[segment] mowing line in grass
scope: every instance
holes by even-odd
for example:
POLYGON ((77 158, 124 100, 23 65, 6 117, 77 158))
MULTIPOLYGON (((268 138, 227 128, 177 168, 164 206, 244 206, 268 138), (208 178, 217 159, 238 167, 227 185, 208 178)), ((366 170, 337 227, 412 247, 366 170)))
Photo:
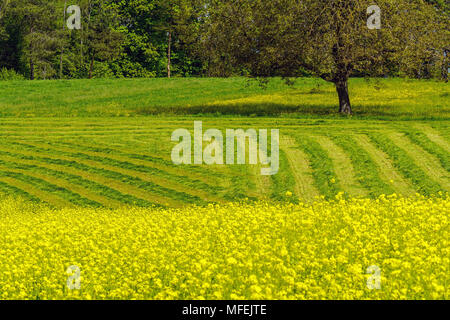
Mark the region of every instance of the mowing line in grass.
POLYGON ((265 176, 261 175, 261 169, 264 167, 261 165, 251 165, 250 170, 252 175, 252 179, 255 185, 255 189, 258 199, 267 199, 269 194, 270 194, 271 183, 271 179, 267 176, 265 176))
POLYGON ((95 207, 108 207, 105 204, 105 199, 101 197, 100 198, 91 192, 77 185, 70 183, 65 179, 60 179, 52 177, 51 181, 48 175, 35 172, 27 169, 23 170, 20 165, 14 166, 14 163, 9 163, 2 158, 1 157, 1 162, 6 165, 11 171, 14 167, 14 172, 18 172, 24 174, 33 178, 39 179, 46 182, 56 186, 56 187, 70 191, 72 193, 79 195, 80 199, 75 199, 75 202, 73 201, 76 205, 95 207))
POLYGON ((405 151, 415 162, 431 179, 437 183, 446 191, 450 191, 450 176, 448 172, 441 166, 438 159, 434 156, 425 151, 424 149, 417 145, 413 143, 404 134, 396 132, 391 132, 393 133, 388 133, 388 137, 399 147, 405 151))
POLYGON ((7 196, 16 197, 18 196, 23 198, 29 201, 37 203, 43 202, 42 200, 35 196, 23 190, 12 185, 11 184, 11 180, 15 180, 11 178, 4 178, 0 177, 0 192, 3 196, 7 196), (3 182, 2 180, 3 179, 7 182, 3 182))
POLYGON ((23 173, 38 179, 44 180, 59 187, 72 191, 78 194, 82 197, 91 201, 90 206, 96 207, 117 208, 123 206, 122 202, 100 195, 95 192, 91 189, 84 187, 82 182, 81 184, 79 179, 75 179, 69 176, 65 173, 52 170, 42 167, 31 165, 24 163, 24 160, 19 160, 16 158, 4 156, 0 156, 0 161, 4 163, 8 168, 23 169, 23 173))
POLYGON ((289 165, 289 162, 285 153, 283 150, 279 150, 279 162, 280 166, 278 174, 271 176, 272 180, 272 193, 271 197, 276 200, 281 201, 289 201, 298 202, 299 194, 295 194, 295 178, 289 165), (293 193, 294 197, 288 195, 287 192, 293 193))
POLYGON ((429 140, 433 142, 443 149, 448 153, 450 153, 450 145, 447 140, 440 135, 439 132, 430 126, 422 123, 418 124, 415 124, 415 127, 425 134, 429 140))
POLYGON ((313 139, 305 135, 294 136, 298 145, 307 155, 310 160, 310 164, 313 171, 312 172, 314 178, 314 182, 321 195, 325 196, 325 198, 330 199, 334 198, 341 190, 339 187, 332 161, 329 157, 327 152, 313 139))
POLYGON ((379 168, 368 153, 356 143, 354 136, 344 135, 339 135, 337 136, 333 136, 332 141, 349 155, 355 175, 356 180, 367 190, 369 195, 373 198, 377 198, 382 194, 393 194, 394 190, 391 183, 382 179, 379 173, 379 168))
MULTIPOLYGON (((147 163, 156 164, 163 166, 161 170, 166 170, 168 168, 179 170, 180 167, 176 165, 169 159, 162 158, 159 154, 159 156, 153 155, 149 153, 132 153, 121 150, 114 148, 108 146, 107 148, 97 146, 95 147, 78 143, 70 142, 59 141, 56 143, 66 145, 69 147, 76 147, 77 149, 93 151, 93 152, 110 154, 111 155, 122 156, 130 159, 134 159, 144 161, 147 163)), ((220 181, 223 177, 223 173, 212 170, 203 166, 190 166, 189 169, 190 172, 199 174, 198 179, 204 178, 204 176, 208 176, 208 182, 216 181, 220 181)))
POLYGON ((313 137, 322 147, 328 154, 332 161, 335 173, 340 186, 343 190, 347 191, 350 196, 354 196, 359 197, 367 196, 367 192, 356 179, 354 170, 351 159, 348 156, 348 155, 329 138, 325 136, 318 135, 313 137))
POLYGON ((414 188, 409 181, 405 179, 398 173, 389 157, 381 150, 374 146, 370 139, 365 135, 359 134, 354 136, 356 142, 367 153, 377 166, 378 171, 381 179, 387 184, 392 184, 392 188, 394 189, 395 193, 406 196, 414 194, 416 192, 414 188))
POLYGON ((108 154, 104 154, 90 151, 76 152, 72 152, 74 148, 56 146, 53 144, 33 142, 22 143, 14 142, 12 143, 30 149, 30 148, 39 150, 39 152, 46 152, 46 153, 66 155, 72 158, 81 158, 90 161, 90 160, 104 164, 108 164, 104 168, 109 166, 123 169, 125 173, 128 169, 133 175, 140 174, 139 177, 176 191, 183 192, 187 185, 191 187, 190 191, 194 191, 193 195, 212 198, 212 196, 221 192, 223 188, 219 186, 210 185, 198 180, 193 180, 186 176, 176 175, 163 170, 146 165, 138 164, 134 162, 139 160, 132 160, 108 154))
POLYGON ((216 196, 222 189, 218 187, 211 186, 200 182, 191 181, 188 179, 180 179, 180 176, 174 176, 153 168, 122 161, 115 160, 108 157, 102 157, 81 153, 74 153, 68 152, 69 148, 60 148, 51 146, 50 148, 40 148, 39 145, 49 146, 41 143, 26 144, 19 144, 27 149, 32 149, 36 150, 41 154, 45 153, 53 155, 55 154, 68 155, 59 157, 67 160, 71 160, 79 158, 84 160, 78 162, 91 166, 98 167, 100 164, 102 168, 124 174, 128 176, 135 177, 154 184, 183 194, 187 194, 201 198, 206 201, 219 201, 220 199, 216 196), (186 186, 192 187, 186 191, 186 186))
POLYGON ((75 180, 81 177, 86 180, 79 180, 84 185, 88 182, 98 187, 94 190, 103 191, 101 194, 109 197, 113 196, 118 200, 131 205, 136 205, 145 207, 158 206, 168 206, 168 199, 163 199, 162 204, 156 201, 155 197, 141 189, 135 187, 107 177, 89 172, 88 168, 80 169, 65 165, 65 162, 44 158, 44 162, 36 160, 36 157, 23 155, 24 154, 15 154, 3 151, 0 151, 0 155, 5 155, 11 157, 17 161, 23 162, 33 166, 27 169, 33 169, 37 168, 36 164, 50 170, 57 169, 55 170, 64 173, 59 177, 64 178, 66 174, 69 181, 72 179, 75 180))
MULTIPOLYGON (((36 156, 36 153, 20 150, 16 151, 22 154, 31 157, 29 160, 34 160, 76 168, 88 172, 94 173, 126 183, 129 188, 134 187, 135 191, 140 194, 139 198, 164 205, 167 205, 167 202, 173 202, 174 205, 180 205, 184 202, 203 204, 203 200, 200 198, 195 196, 165 188, 152 182, 145 181, 136 176, 131 176, 127 174, 121 173, 122 169, 111 166, 106 166, 100 167, 98 162, 87 160, 74 159, 70 157, 54 155, 50 158, 50 155, 44 157, 36 156)), ((42 148, 41 152, 46 152, 42 148)), ((34 148, 39 151, 40 148, 34 148)))
POLYGON ((404 177, 410 180, 417 189, 417 191, 425 195, 431 195, 436 194, 440 191, 443 191, 442 187, 437 183, 431 179, 429 177, 422 168, 417 165, 414 159, 410 157, 408 153, 407 153, 383 133, 375 132, 368 132, 367 135, 375 145, 389 156, 395 166, 404 177))
POLYGON ((63 208, 66 207, 75 207, 76 204, 80 204, 81 197, 74 194, 67 190, 58 187, 47 182, 46 181, 29 176, 21 170, 13 169, 9 168, 2 163, 0 163, 0 176, 3 177, 2 181, 11 185, 17 188, 19 188, 48 203, 55 207, 63 208))
POLYGON ((446 150, 428 138, 428 136, 421 132, 411 131, 405 132, 405 134, 411 141, 419 146, 429 153, 437 157, 439 160, 442 166, 446 171, 450 173, 450 152, 446 150))
POLYGON ((294 139, 290 137, 282 135, 280 139, 280 147, 285 153, 288 162, 295 180, 295 193, 304 200, 308 201, 312 200, 320 195, 314 183, 313 172, 310 166, 309 160, 305 153, 299 149, 294 139))

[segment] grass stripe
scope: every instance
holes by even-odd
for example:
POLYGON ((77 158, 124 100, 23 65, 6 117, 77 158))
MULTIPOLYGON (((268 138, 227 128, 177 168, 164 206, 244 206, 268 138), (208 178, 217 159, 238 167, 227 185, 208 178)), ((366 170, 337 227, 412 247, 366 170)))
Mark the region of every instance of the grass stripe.
POLYGON ((367 134, 371 140, 377 147, 387 154, 392 161, 396 169, 414 184, 417 189, 417 191, 425 195, 432 195, 436 194, 440 191, 443 191, 440 185, 429 178, 427 174, 416 164, 414 159, 409 156, 406 152, 386 136, 385 134, 376 132, 367 133, 367 134))
POLYGON ((123 174, 127 176, 138 178, 144 181, 166 188, 171 191, 166 197, 170 199, 170 193, 176 192, 208 201, 220 201, 220 198, 215 196, 221 189, 201 183, 197 184, 193 181, 186 182, 185 180, 181 181, 174 181, 175 177, 168 177, 160 173, 162 172, 148 167, 135 165, 128 162, 119 161, 105 157, 92 156, 81 153, 71 153, 55 148, 42 149, 35 146, 30 146, 42 153, 44 152, 58 155, 61 154, 66 156, 62 157, 66 160, 82 159, 86 161, 79 162, 93 167, 97 167, 101 166, 102 168, 123 174), (196 189, 197 185, 201 187, 200 189, 196 189), (186 190, 186 186, 192 187, 186 190))
POLYGON ((9 182, 14 186, 23 190, 56 207, 62 208, 67 207, 75 207, 75 205, 81 203, 83 199, 78 195, 40 179, 29 176, 21 170, 9 168, 0 163, 0 176, 4 178, 10 178, 9 182))
POLYGON ((356 142, 367 154, 376 165, 379 173, 380 178, 387 184, 391 184, 393 180, 392 187, 396 193, 406 196, 414 194, 416 191, 409 181, 403 178, 401 174, 398 173, 391 160, 384 152, 376 147, 366 135, 359 134, 354 136, 356 142))
MULTIPOLYGON (((8 171, 21 174, 32 180, 36 182, 40 181, 40 184, 44 186, 43 190, 54 193, 64 199, 65 199, 78 206, 78 205, 86 207, 101 207, 102 205, 98 202, 92 199, 89 195, 85 196, 77 192, 80 188, 68 183, 64 181, 52 179, 49 182, 49 177, 29 170, 24 170, 14 163, 9 163, 0 159, 0 163, 6 167, 8 171)), ((82 190, 85 195, 87 191, 82 190)))
POLYGON ((396 132, 391 132, 393 133, 388 133, 389 138, 399 147, 405 151, 415 162, 431 179, 437 183, 446 191, 450 191, 450 176, 448 172, 441 166, 439 160, 431 154, 427 152, 419 146, 411 142, 411 140, 404 134, 396 132))
POLYGON ((61 147, 56 146, 53 144, 48 144, 32 142, 22 143, 15 143, 14 144, 29 148, 37 149, 39 152, 54 153, 62 154, 71 157, 84 159, 107 164, 115 167, 133 171, 146 174, 149 179, 151 178, 153 183, 154 182, 159 184, 164 182, 168 188, 178 188, 178 191, 185 190, 187 186, 191 187, 190 191, 205 191, 200 193, 200 196, 206 196, 205 192, 210 193, 209 197, 213 194, 221 193, 224 187, 211 185, 199 180, 193 180, 188 177, 180 175, 176 175, 166 171, 146 165, 130 162, 130 160, 122 157, 117 157, 113 155, 89 151, 79 152, 71 152, 75 148, 61 147), (159 177, 157 181, 154 177, 159 177))
POLYGON ((440 135, 438 131, 431 127, 431 126, 424 124, 420 123, 422 124, 416 124, 415 127, 425 134, 428 139, 443 149, 448 153, 450 153, 450 143, 444 138, 440 135))
POLYGON ((15 172, 19 172, 24 174, 30 177, 42 180, 47 182, 57 187, 68 191, 79 196, 79 198, 75 196, 75 200, 80 200, 73 203, 80 206, 96 207, 101 207, 106 206, 102 203, 97 200, 105 200, 103 199, 93 199, 97 197, 92 196, 92 192, 71 183, 64 179, 60 179, 53 177, 50 180, 48 175, 35 172, 28 169, 24 170, 17 165, 17 164, 13 162, 8 163, 8 161, 0 160, 4 165, 7 165, 8 169, 14 167, 15 172))
POLYGON ((320 192, 321 195, 328 199, 334 198, 339 192, 339 186, 331 181, 332 179, 336 179, 336 173, 335 173, 332 161, 329 157, 327 152, 322 148, 320 144, 313 139, 304 135, 300 136, 295 136, 296 141, 301 150, 305 152, 310 160, 315 185, 320 192))
POLYGON ((439 160, 443 168, 448 172, 450 172, 450 151, 446 150, 438 144, 433 141, 434 140, 429 139, 428 135, 421 132, 413 131, 407 131, 409 132, 404 132, 407 137, 414 143, 422 148, 429 153, 437 157, 439 160))
MULTIPOLYGON (((149 153, 144 154, 142 153, 132 153, 107 146, 109 147, 101 147, 97 146, 95 147, 78 143, 58 141, 57 143, 63 145, 70 147, 75 147, 80 150, 86 150, 99 153, 121 156, 131 159, 141 160, 147 162, 147 163, 158 164, 166 168, 174 169, 179 170, 180 167, 175 165, 172 161, 149 153)), ((205 174, 208 178, 208 181, 221 181, 223 178, 223 174, 214 170, 210 170, 203 166, 188 166, 189 170, 187 173, 191 174, 196 173, 200 175, 196 179, 204 178, 205 174)))
MULTIPOLYGON (((46 174, 59 177, 79 184, 87 188, 91 188, 96 192, 106 197, 121 201, 125 204, 134 205, 145 207, 160 206, 165 206, 148 200, 139 198, 139 196, 134 192, 136 188, 121 183, 111 179, 100 176, 81 170, 56 164, 51 164, 38 162, 32 157, 16 154, 6 153, 10 160, 17 162, 22 167, 27 170, 42 170, 46 174)), ((0 151, 0 154, 4 160, 6 152, 0 151)), ((137 194, 142 194, 142 190, 138 190, 137 194)))
POLYGON ((255 187, 255 194, 258 199, 268 199, 270 195, 271 181, 271 179, 267 176, 265 176, 261 175, 261 169, 264 167, 260 165, 250 165, 250 170, 252 183, 255 187))
POLYGON ((0 192, 1 192, 3 196, 11 196, 15 197, 18 196, 32 202, 38 203, 43 201, 37 197, 36 197, 25 191, 12 185, 8 184, 8 180, 10 183, 10 178, 3 178, 6 182, 2 181, 2 179, 0 176, 0 192))
POLYGON ((16 168, 20 167, 22 169, 24 168, 27 175, 47 181, 59 187, 72 191, 91 202, 88 206, 99 207, 117 208, 123 206, 121 202, 99 195, 91 189, 85 188, 80 182, 80 178, 77 179, 72 177, 68 177, 66 173, 47 169, 37 166, 23 165, 18 163, 16 158, 11 158, 11 162, 8 163, 4 157, 0 159, 7 164, 9 169, 12 165, 16 168))
MULTIPOLYGON (((294 197, 294 198, 287 196, 287 191, 295 193, 295 179, 292 173, 286 154, 283 150, 279 150, 279 160, 280 168, 278 174, 271 176, 272 180, 272 193, 271 198, 280 201, 290 201, 295 200, 296 202, 298 198, 294 197)), ((298 197, 298 194, 295 195, 298 197)))
POLYGON ((313 136, 316 140, 328 154, 331 159, 337 179, 341 188, 347 192, 351 196, 355 196, 359 197, 366 196, 368 193, 361 185, 355 177, 355 172, 351 160, 346 153, 329 138, 325 136, 317 135, 319 136, 313 136))
POLYGON ((314 184, 313 172, 310 166, 310 162, 308 158, 304 152, 299 149, 293 138, 286 136, 281 136, 280 145, 281 149, 284 150, 287 160, 295 181, 295 193, 304 200, 311 200, 320 195, 314 184))
POLYGON ((68 157, 55 155, 51 158, 47 156, 36 156, 35 153, 20 151, 22 154, 30 160, 35 160, 39 162, 45 162, 51 164, 55 164, 78 169, 84 171, 97 174, 114 180, 123 182, 125 184, 137 194, 139 194, 138 198, 144 199, 154 203, 165 205, 172 202, 173 205, 180 206, 185 202, 190 203, 204 204, 203 200, 198 197, 168 189, 151 182, 145 181, 135 176, 128 175, 118 172, 119 168, 105 166, 100 168, 98 163, 91 161, 75 159, 68 157))
POLYGON ((347 135, 334 136, 332 140, 343 150, 350 155, 352 166, 353 166, 356 180, 366 189, 372 198, 376 198, 383 194, 392 194, 395 192, 391 183, 382 179, 379 173, 379 166, 374 161, 369 153, 357 143, 355 137, 347 135))
POLYGON ((189 179, 188 177, 179 175, 172 174, 163 170, 145 165, 133 163, 126 159, 119 157, 119 159, 113 155, 100 153, 70 152, 75 148, 60 147, 48 144, 32 142, 22 143, 14 142, 11 144, 21 146, 26 149, 31 149, 41 153, 61 154, 73 158, 79 158, 104 164, 106 164, 118 169, 132 170, 125 174, 132 175, 140 174, 141 179, 145 177, 151 182, 156 183, 179 192, 186 190, 186 186, 190 187, 191 194, 212 199, 211 195, 219 193, 223 191, 223 187, 206 184, 202 181, 189 179))

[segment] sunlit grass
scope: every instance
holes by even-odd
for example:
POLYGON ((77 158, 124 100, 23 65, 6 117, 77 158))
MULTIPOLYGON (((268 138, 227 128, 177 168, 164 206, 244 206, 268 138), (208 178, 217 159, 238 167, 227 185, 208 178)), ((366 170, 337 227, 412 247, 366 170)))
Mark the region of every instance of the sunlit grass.
MULTIPOLYGON (((251 116, 294 114, 300 116, 337 116, 337 95, 333 84, 311 78, 298 79, 293 86, 287 86, 282 79, 272 79, 266 88, 261 87, 258 81, 241 78, 222 79, 204 78, 174 79, 107 79, 48 81, 20 81, 0 82, 0 116, 42 117, 107 116, 128 116, 166 114, 185 115, 189 114, 251 116)), ((450 111, 450 84, 436 81, 393 79, 350 79, 350 93, 356 117, 419 119, 448 119, 450 111)))

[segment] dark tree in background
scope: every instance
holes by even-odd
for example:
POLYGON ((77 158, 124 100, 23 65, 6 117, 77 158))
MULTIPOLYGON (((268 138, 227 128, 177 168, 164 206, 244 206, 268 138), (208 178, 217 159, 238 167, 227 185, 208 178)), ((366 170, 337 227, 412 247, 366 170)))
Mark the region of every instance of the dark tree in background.
POLYGON ((121 33, 116 30, 118 18, 115 11, 105 6, 102 0, 91 0, 89 4, 85 34, 86 36, 86 50, 89 61, 89 69, 88 76, 91 80, 93 73, 95 61, 110 61, 118 57, 120 53, 120 47, 123 37, 121 33))
POLYGON ((20 1, 10 1, 8 9, 9 15, 9 19, 16 23, 14 30, 17 38, 17 45, 16 49, 21 50, 23 54, 17 63, 22 65, 22 70, 25 64, 28 64, 27 72, 32 81, 37 74, 44 79, 52 77, 55 73, 53 59, 58 52, 59 44, 59 39, 56 27, 57 16, 56 16, 55 3, 44 0, 22 0, 20 1))
POLYGON ((423 68, 423 64, 427 62, 435 66, 442 60, 442 48, 449 43, 448 28, 449 18, 424 1, 416 0, 378 0, 377 4, 381 10, 381 29, 369 29, 367 25, 368 16, 367 9, 374 2, 361 0, 212 0, 208 2, 207 35, 204 39, 204 52, 214 60, 213 68, 226 71, 221 75, 227 75, 238 69, 258 77, 282 76, 287 77, 297 77, 309 73, 335 84, 339 100, 339 112, 347 114, 352 113, 348 87, 348 78, 356 73, 369 76, 398 75, 418 76, 423 68), (226 69, 230 64, 235 70, 226 69))

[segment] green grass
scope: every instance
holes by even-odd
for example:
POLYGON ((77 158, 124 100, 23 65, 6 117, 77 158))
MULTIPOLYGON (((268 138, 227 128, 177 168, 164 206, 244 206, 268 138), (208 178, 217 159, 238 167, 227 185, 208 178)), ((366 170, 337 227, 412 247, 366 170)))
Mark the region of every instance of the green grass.
MULTIPOLYGON (((242 128, 269 129, 278 128, 283 136, 292 137, 297 144, 286 149, 281 140, 280 172, 275 176, 264 179, 256 166, 207 166, 203 165, 175 166, 170 159, 171 150, 175 143, 170 141, 171 132, 183 127, 192 131, 194 118, 180 119, 150 116, 143 118, 83 118, 29 119, 4 118, 0 131, 0 173, 26 184, 20 186, 23 193, 29 192, 27 185, 43 190, 39 196, 46 202, 50 202, 56 196, 75 205, 90 206, 104 205, 113 207, 117 204, 147 206, 181 206, 185 204, 196 204, 203 205, 208 202, 220 202, 245 198, 256 199, 267 197, 276 201, 288 200, 286 192, 296 193, 296 184, 302 184, 302 164, 289 153, 300 150, 304 153, 312 174, 312 180, 319 193, 327 198, 332 198, 341 191, 350 196, 355 196, 357 190, 366 191, 369 197, 374 198, 383 193, 388 194, 397 189, 396 180, 392 183, 381 178, 380 169, 371 155, 363 150, 357 143, 356 137, 367 136, 375 149, 383 153, 392 164, 393 170, 412 186, 410 193, 434 194, 440 191, 448 192, 448 176, 438 177, 438 182, 408 155, 402 147, 390 139, 390 133, 407 133, 406 138, 417 133, 416 125, 437 128, 441 140, 448 141, 444 137, 448 129, 447 121, 396 121, 336 119, 332 120, 273 118, 201 118, 204 128, 233 129, 242 128), (327 138, 345 154, 339 169, 332 160, 336 156, 326 149, 319 142, 325 133, 327 138), (346 181, 340 181, 338 170, 353 168, 347 172, 346 181), (20 176, 7 173, 14 170, 21 170, 20 176), (347 189, 348 181, 353 181, 352 188, 347 189), (298 179, 293 175, 294 170, 298 171, 298 179), (36 173, 42 181, 36 182, 36 173), (58 188, 65 181, 64 188, 58 188)), ((420 135, 409 141, 433 160, 427 168, 439 172, 449 172, 445 160, 445 149, 420 135)))
POLYGON ((363 187, 369 191, 369 193, 372 197, 376 197, 382 194, 391 194, 395 192, 391 185, 383 181, 379 173, 379 167, 374 162, 370 155, 360 147, 358 145, 354 137, 342 135, 343 136, 335 136, 334 141, 351 155, 352 164, 355 169, 356 174, 356 178, 363 187))
MULTIPOLYGON (((117 116, 128 117, 163 114, 168 115, 198 115, 267 116, 336 117, 337 96, 333 84, 312 78, 298 79, 294 86, 287 86, 282 79, 272 79, 264 90, 257 81, 240 78, 220 79, 188 78, 190 79, 142 79, 110 80, 98 79, 90 80, 36 81, 0 81, 0 116, 7 117, 94 117, 117 116)), ((448 119, 450 108, 450 84, 435 81, 390 79, 377 79, 368 81, 364 79, 351 79, 349 84, 351 97, 356 117, 383 119, 448 119)))
POLYGON ((376 145, 390 156, 393 161, 395 166, 406 178, 410 179, 417 188, 420 193, 427 195, 435 194, 442 190, 439 184, 429 178, 425 172, 397 145, 396 145, 381 133, 372 133, 368 135, 376 145))
POLYGON ((301 136, 296 136, 300 148, 309 156, 309 160, 313 171, 313 176, 317 187, 321 194, 327 198, 334 198, 340 190, 336 184, 339 183, 334 170, 332 162, 326 151, 312 138, 303 135, 301 136))
POLYGON ((275 200, 282 201, 290 201, 294 200, 295 201, 299 195, 295 195, 297 197, 293 198, 287 195, 287 191, 294 193, 295 185, 295 179, 293 175, 286 156, 285 152, 282 150, 280 150, 280 171, 277 175, 273 175, 272 178, 273 183, 272 186, 272 191, 271 198, 275 200))
POLYGON ((296 202, 300 198, 309 201, 316 195, 331 199, 342 191, 347 197, 360 196, 375 198, 382 194, 399 193, 410 196, 416 192, 427 195, 450 191, 450 172, 449 85, 441 82, 391 79, 375 80, 352 79, 350 87, 356 116, 343 118, 335 113, 336 98, 333 86, 314 79, 301 79, 292 87, 286 86, 281 79, 273 79, 265 91, 255 82, 238 79, 164 79, 0 82, 0 197, 14 195, 33 201, 41 201, 57 207, 68 206, 99 207, 139 206, 181 207, 191 204, 201 205, 246 199, 296 202), (172 163, 170 155, 174 144, 170 138, 173 131, 182 128, 192 131, 195 120, 203 120, 203 129, 280 129, 280 173, 271 177, 260 176, 260 166, 210 166, 202 165, 178 166, 172 163))
POLYGON ((438 145, 429 140, 424 133, 417 131, 406 131, 405 133, 413 142, 421 147, 428 152, 435 155, 439 158, 441 164, 446 170, 450 172, 450 155, 449 151, 438 145))

